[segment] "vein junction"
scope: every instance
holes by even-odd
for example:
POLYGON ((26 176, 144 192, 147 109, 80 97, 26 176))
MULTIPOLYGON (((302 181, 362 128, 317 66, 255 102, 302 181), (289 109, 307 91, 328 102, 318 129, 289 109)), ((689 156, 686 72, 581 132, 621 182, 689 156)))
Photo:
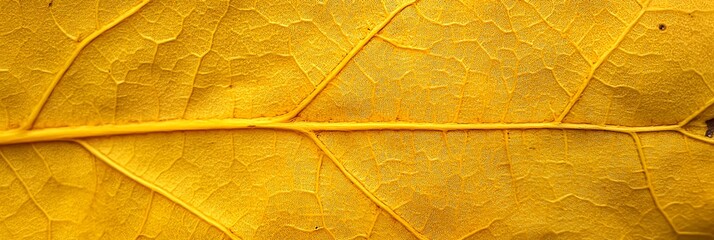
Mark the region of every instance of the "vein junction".
MULTIPOLYGON (((667 219, 674 230, 677 231, 657 200, 650 182, 639 139, 636 134, 642 132, 676 131, 690 137, 712 143, 712 141, 685 131, 683 127, 701 110, 679 124, 673 125, 636 127, 565 123, 561 122, 581 95, 598 66, 606 59, 609 53, 604 55, 593 68, 586 81, 569 103, 565 110, 556 121, 543 123, 428 123, 406 122, 295 122, 295 117, 312 102, 364 46, 401 11, 415 2, 412 2, 401 7, 390 15, 387 19, 371 31, 367 37, 358 43, 338 65, 297 107, 286 114, 271 118, 247 119, 176 120, 115 125, 82 126, 39 129, 30 129, 55 86, 71 63, 71 59, 64 70, 55 79, 38 106, 31 115, 28 123, 20 129, 0 132, 0 145, 7 144, 74 139, 90 137, 176 131, 209 130, 272 129, 293 131, 305 134, 314 141, 342 172, 345 176, 376 204, 401 223, 418 238, 426 238, 398 215, 388 206, 371 193, 337 161, 335 157, 317 137, 314 131, 358 131, 381 130, 416 130, 439 131, 474 130, 506 130, 551 129, 606 131, 631 134, 637 143, 639 152, 652 197, 658 209, 667 219)), ((126 170, 81 140, 74 140, 93 154, 124 174, 186 208, 204 220, 217 227, 232 238, 237 238, 228 228, 177 198, 170 193, 146 181, 126 170)), ((94 38, 88 38, 76 52, 74 57, 94 38)), ((130 16, 149 1, 145 1, 125 16, 130 16)), ((644 7, 638 17, 629 25, 630 30, 644 12, 644 7)), ((110 25, 103 30, 96 33, 95 37, 114 25, 110 25)), ((622 41, 622 35, 618 41, 622 41)))

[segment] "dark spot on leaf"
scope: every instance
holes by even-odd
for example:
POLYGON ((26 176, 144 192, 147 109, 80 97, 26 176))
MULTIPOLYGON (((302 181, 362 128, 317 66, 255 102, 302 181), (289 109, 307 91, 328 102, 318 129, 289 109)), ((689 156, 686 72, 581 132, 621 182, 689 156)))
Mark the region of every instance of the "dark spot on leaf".
POLYGON ((53 1, 50 1, 48 4, 48 8, 51 8, 53 5, 53 1))
POLYGON ((663 31, 667 29, 667 26, 664 24, 662 23, 658 25, 658 29, 661 31, 663 31))
POLYGON ((315 230, 318 230, 319 228, 319 226, 315 226, 315 230))
POLYGON ((707 126, 707 130, 705 134, 706 137, 711 138, 714 136, 714 118, 712 119, 710 119, 705 122, 707 126))

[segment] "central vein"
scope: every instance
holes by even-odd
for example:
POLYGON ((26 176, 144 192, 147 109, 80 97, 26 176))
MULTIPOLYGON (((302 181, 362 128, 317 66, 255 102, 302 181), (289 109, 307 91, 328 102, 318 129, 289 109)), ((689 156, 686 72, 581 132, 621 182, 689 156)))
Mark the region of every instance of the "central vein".
POLYGON ((215 119, 211 120, 177 120, 157 122, 135 123, 115 125, 81 126, 51 128, 27 130, 11 130, 0 134, 0 144, 7 144, 72 139, 90 137, 161 132, 204 130, 249 129, 272 129, 296 131, 355 131, 378 130, 424 130, 441 131, 464 130, 543 129, 562 129, 608 131, 626 133, 664 131, 681 131, 681 127, 677 125, 638 127, 633 127, 606 125, 558 123, 427 123, 405 122, 276 122, 263 119, 215 119))

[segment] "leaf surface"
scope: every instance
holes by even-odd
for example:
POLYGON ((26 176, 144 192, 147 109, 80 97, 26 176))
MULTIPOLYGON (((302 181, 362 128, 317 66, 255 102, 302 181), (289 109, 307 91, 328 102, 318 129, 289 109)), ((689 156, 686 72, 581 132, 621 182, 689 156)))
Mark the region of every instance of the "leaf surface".
POLYGON ((568 1, 318 1, 19 1, 0 0, 0 153, 0 239, 542 239, 714 239, 714 141, 705 136, 714 114, 714 5, 707 1, 628 0, 568 1))

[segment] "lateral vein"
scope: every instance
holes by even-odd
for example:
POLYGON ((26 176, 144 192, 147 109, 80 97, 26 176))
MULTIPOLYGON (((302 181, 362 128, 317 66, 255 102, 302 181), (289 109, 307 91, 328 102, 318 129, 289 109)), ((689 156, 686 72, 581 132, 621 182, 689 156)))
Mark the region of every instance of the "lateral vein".
POLYGON ((375 196, 355 177, 350 173, 346 169, 329 150, 325 144, 312 132, 308 131, 299 131, 301 132, 312 140, 342 173, 342 174, 366 196, 375 204, 378 206, 399 222, 409 231, 416 237, 420 239, 427 239, 424 235, 419 232, 404 219, 399 215, 395 213, 393 209, 387 205, 375 196))
POLYGON ((688 117, 681 121, 678 125, 682 127, 683 127, 688 124, 697 117, 712 106, 714 106, 714 98, 712 98, 702 107, 688 116, 688 117))
POLYGON ((81 140, 71 140, 80 145, 97 158, 114 169, 143 186, 148 188, 156 193, 160 194, 167 198, 171 201, 179 205, 209 224, 217 228, 232 239, 242 239, 231 232, 228 228, 211 217, 206 215, 191 205, 183 201, 164 189, 138 176, 112 160, 97 149, 90 145, 86 142, 81 140))
POLYGON ((385 27, 402 11, 407 7, 416 3, 416 1, 411 2, 403 5, 394 11, 383 21, 372 29, 366 37, 359 41, 339 63, 315 88, 311 93, 298 104, 299 105, 287 113, 273 118, 273 122, 286 122, 291 120, 295 117, 307 107, 327 86, 366 45, 385 27))
POLYGON ((69 69, 82 50, 90 43, 99 36, 117 25, 143 8, 150 0, 143 0, 142 2, 125 12, 108 24, 95 31, 82 40, 69 58, 55 76, 46 90, 43 94, 38 104, 32 110, 27 120, 19 129, 23 130, 27 130, 32 128, 38 116, 61 79, 69 69))
POLYGON ((637 150, 639 158, 643 171, 646 183, 647 183, 647 187, 652 198, 654 204, 657 209, 663 216, 666 220, 668 224, 672 229, 675 233, 679 234, 678 230, 673 223, 671 218, 666 214, 662 206, 659 202, 656 196, 654 191, 652 182, 651 177, 648 170, 648 166, 646 163, 645 157, 642 144, 640 139, 637 133, 630 133, 631 136, 636 145, 637 150))
POLYGON ((647 1, 643 6, 641 10, 635 18, 625 29, 615 42, 612 47, 605 52, 591 68, 589 72, 587 77, 581 85, 577 92, 571 98, 568 104, 560 115, 555 122, 559 123, 563 121, 567 114, 571 111, 572 107, 576 104, 589 84, 593 77, 595 72, 609 57, 620 45, 627 35, 634 27, 639 21, 646 11, 650 1, 647 1))

